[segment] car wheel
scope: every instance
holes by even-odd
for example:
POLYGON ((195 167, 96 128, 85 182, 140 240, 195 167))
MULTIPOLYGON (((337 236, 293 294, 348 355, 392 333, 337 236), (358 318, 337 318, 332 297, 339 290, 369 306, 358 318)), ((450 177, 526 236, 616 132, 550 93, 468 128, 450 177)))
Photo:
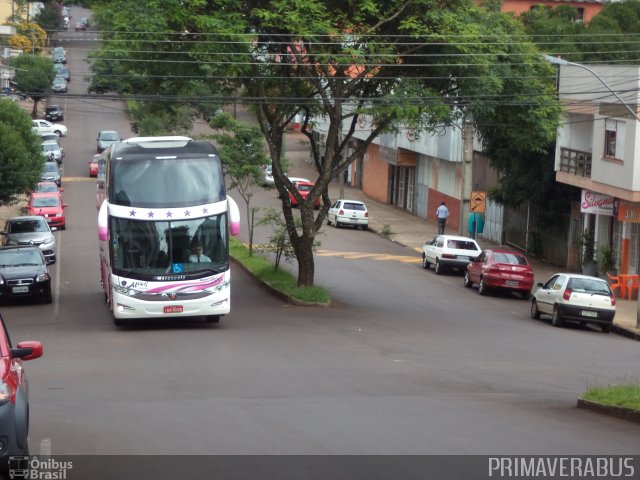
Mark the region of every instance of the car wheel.
POLYGON ((327 225, 330 226, 331 224, 331 222, 328 216, 327 219, 327 225))
POLYGON ((46 291, 45 292, 43 298, 43 303, 48 304, 52 303, 52 294, 50 286, 49 289, 46 291))
POLYGON ((600 327, 601 331, 604 333, 610 333, 611 329, 611 325, 609 324, 602 324, 600 327))
POLYGON ((219 323, 220 319, 220 316, 218 315, 209 315, 205 317, 205 321, 208 323, 215 323, 213 324, 219 323))
POLYGON ((537 302, 534 297, 531 301, 531 309, 530 314, 532 319, 539 319, 541 314, 537 306, 537 302))
POLYGON ((55 130, 54 133, 58 135, 60 137, 62 136, 62 132, 59 130, 55 130))
POLYGON ((442 274, 443 270, 443 268, 439 260, 440 259, 436 259, 435 266, 435 273, 439 275, 442 274))
POLYGON ((465 272, 464 281, 464 286, 467 288, 471 288, 473 284, 473 283, 470 279, 469 273, 467 272, 465 272))
POLYGON ((340 228, 340 224, 337 217, 336 218, 334 224, 334 225, 336 229, 339 228, 340 228))
POLYGON ((488 294, 488 288, 484 282, 483 278, 480 278, 479 286, 478 291, 479 294, 484 296, 488 294))
POLYGON ((430 262, 427 260, 426 255, 423 254, 422 261, 423 259, 423 268, 425 269, 429 269, 430 267, 430 262))
POLYGON ((552 317, 552 325, 558 327, 562 327, 564 324, 561 313, 560 312, 556 304, 554 307, 552 317))

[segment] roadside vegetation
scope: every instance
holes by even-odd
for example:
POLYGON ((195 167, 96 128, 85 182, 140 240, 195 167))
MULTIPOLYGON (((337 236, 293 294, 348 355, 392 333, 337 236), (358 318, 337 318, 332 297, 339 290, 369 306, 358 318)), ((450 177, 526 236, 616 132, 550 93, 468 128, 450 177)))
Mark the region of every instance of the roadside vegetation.
POLYGON ((620 407, 636 410, 640 413, 640 385, 632 385, 614 385, 606 387, 595 387, 590 389, 584 393, 581 399, 596 402, 605 405, 620 407))
POLYGON ((257 254, 250 254, 248 246, 240 242, 234 238, 230 238, 230 253, 232 257, 250 271, 258 280, 267 284, 276 290, 296 300, 313 303, 327 304, 330 300, 330 296, 329 291, 324 288, 318 286, 304 287, 297 286, 297 281, 295 277, 286 271, 279 269, 275 269, 272 261, 267 257, 257 254))

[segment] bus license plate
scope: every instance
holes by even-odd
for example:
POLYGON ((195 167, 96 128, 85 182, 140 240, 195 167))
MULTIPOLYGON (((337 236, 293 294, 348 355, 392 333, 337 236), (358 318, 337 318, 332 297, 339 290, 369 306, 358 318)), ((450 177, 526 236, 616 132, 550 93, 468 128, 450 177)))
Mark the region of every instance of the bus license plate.
POLYGON ((599 315, 598 314, 597 312, 589 311, 584 311, 584 310, 580 313, 582 313, 582 316, 595 318, 599 315))
POLYGON ((174 305, 172 306, 164 306, 164 313, 182 313, 183 311, 183 306, 179 305, 174 305))
POLYGON ((29 287, 27 286, 19 286, 17 287, 12 287, 12 293, 28 293, 29 291, 29 287))

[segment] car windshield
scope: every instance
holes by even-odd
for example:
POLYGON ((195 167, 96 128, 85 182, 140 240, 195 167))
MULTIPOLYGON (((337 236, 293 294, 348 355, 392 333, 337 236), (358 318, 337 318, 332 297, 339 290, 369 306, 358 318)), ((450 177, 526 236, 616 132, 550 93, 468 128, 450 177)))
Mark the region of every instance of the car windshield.
POLYGON ((42 147, 45 152, 55 151, 59 149, 58 145, 56 144, 43 144, 42 147))
POLYGON ((360 203, 345 202, 343 208, 345 209, 352 210, 365 211, 366 209, 365 205, 360 203))
POLYGON ((45 232, 49 230, 45 221, 41 219, 30 219, 28 220, 14 220, 10 221, 9 225, 8 232, 13 234, 20 233, 45 232))
POLYGON ((45 166, 45 172, 50 173, 52 172, 59 173, 59 172, 57 164, 51 163, 46 163, 45 166))
POLYGON ((115 132, 102 132, 100 136, 100 139, 104 141, 117 141, 119 137, 117 133, 115 132))
POLYGON ((462 240, 448 240, 447 243, 447 247, 452 249, 467 250, 477 250, 477 248, 474 242, 462 240))
POLYGON ((59 198, 51 196, 52 197, 46 196, 48 197, 35 197, 32 202, 32 207, 55 207, 60 205, 59 198))
POLYGON ((527 265, 528 262, 524 256, 510 253, 496 252, 494 255, 494 261, 497 263, 516 265, 527 265))
POLYGON ((586 278, 571 278, 568 283, 567 288, 572 291, 610 296, 612 295, 611 291, 607 282, 601 280, 586 278))
POLYGON ((0 252, 0 267, 22 266, 33 265, 38 265, 42 264, 42 260, 37 250, 28 251, 22 250, 5 250, 0 252))
POLYGON ((297 183, 296 187, 299 192, 308 192, 312 190, 313 186, 314 185, 298 184, 297 183))
POLYGON ((57 185, 54 183, 41 183, 36 186, 35 192, 48 193, 57 192, 58 190, 57 185))

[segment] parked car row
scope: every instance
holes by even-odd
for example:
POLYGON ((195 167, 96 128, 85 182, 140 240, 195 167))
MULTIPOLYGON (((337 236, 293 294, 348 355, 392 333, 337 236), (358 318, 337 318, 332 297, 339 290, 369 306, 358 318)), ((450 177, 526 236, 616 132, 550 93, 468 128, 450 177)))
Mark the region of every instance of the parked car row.
POLYGON ((534 286, 534 272, 526 256, 522 253, 502 248, 490 248, 482 250, 475 240, 467 237, 448 235, 439 235, 424 244, 422 255, 423 268, 428 269, 434 264, 437 275, 447 270, 451 270, 464 272, 463 285, 468 288, 478 285, 479 295, 487 295, 492 291, 515 292, 523 299, 531 301, 531 318, 538 319, 542 314, 551 316, 553 326, 561 327, 566 322, 576 322, 580 324, 594 324, 599 326, 603 332, 608 333, 611 329, 615 313, 616 299, 607 281, 596 277, 570 273, 557 273, 543 283, 538 283, 538 288, 532 296, 532 290, 534 286))

